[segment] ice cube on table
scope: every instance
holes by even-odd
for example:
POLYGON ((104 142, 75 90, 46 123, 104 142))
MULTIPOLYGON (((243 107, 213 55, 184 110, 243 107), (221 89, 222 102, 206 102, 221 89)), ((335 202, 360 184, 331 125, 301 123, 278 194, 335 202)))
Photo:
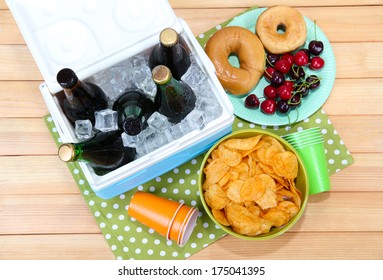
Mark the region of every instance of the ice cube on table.
POLYGON ((92 137, 93 137, 94 133, 93 130, 93 126, 90 120, 76 120, 75 123, 75 128, 74 132, 76 137, 81 141, 86 140, 92 137))
POLYGON ((167 117, 156 111, 148 118, 147 122, 149 126, 157 130, 157 131, 161 131, 171 126, 171 123, 169 122, 167 117))
POLYGON ((113 131, 118 129, 118 113, 115 111, 110 109, 106 109, 104 110, 96 111, 95 114, 95 128, 99 130, 104 132, 113 131))

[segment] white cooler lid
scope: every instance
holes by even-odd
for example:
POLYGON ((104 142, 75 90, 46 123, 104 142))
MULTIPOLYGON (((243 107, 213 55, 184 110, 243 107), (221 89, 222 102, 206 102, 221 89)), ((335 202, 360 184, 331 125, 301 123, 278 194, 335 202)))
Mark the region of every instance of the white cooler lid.
POLYGON ((176 16, 167 0, 54 0, 6 0, 7 4, 13 15, 51 93, 55 93, 61 90, 56 80, 57 71, 66 67, 72 68, 78 75, 81 80, 97 72, 123 60, 155 44, 159 39, 159 34, 164 28, 171 27, 181 32, 182 28, 176 16))

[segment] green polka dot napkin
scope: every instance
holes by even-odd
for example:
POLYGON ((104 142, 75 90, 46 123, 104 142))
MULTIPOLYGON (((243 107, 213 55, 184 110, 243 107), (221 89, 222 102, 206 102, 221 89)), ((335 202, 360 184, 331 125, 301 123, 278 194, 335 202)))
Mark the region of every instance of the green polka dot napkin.
MULTIPOLYGON (((69 163, 68 166, 75 180, 84 199, 87 204, 116 259, 137 259, 141 260, 150 259, 185 259, 216 241, 225 235, 225 232, 218 228, 204 211, 199 198, 198 187, 198 172, 204 156, 203 154, 190 161, 158 177, 114 198, 107 200, 97 197, 90 187, 85 177, 77 163, 69 163), (153 193, 198 208, 200 212, 197 220, 197 224, 188 242, 182 247, 178 246, 175 242, 169 241, 151 229, 141 224, 127 215, 127 210, 131 197, 138 190, 153 193)), ((300 122, 290 126, 271 127, 261 126, 236 118, 233 125, 233 131, 252 128, 259 128, 271 131, 279 135, 291 133, 312 127, 320 126, 325 139, 325 145, 329 175, 333 174, 352 164, 354 160, 323 110, 318 110, 316 113, 300 122)), ((47 115, 44 119, 57 145, 62 143, 51 116, 47 115)), ((205 44, 204 40, 209 37, 216 28, 198 36, 201 45, 205 44)), ((229 20, 219 26, 221 27, 231 22, 229 20)))

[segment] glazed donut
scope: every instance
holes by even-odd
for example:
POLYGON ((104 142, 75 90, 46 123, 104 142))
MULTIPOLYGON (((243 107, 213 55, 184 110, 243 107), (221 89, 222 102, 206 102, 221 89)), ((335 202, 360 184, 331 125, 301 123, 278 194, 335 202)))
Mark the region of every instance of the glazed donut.
POLYGON ((256 26, 256 33, 267 51, 271 53, 278 54, 287 53, 295 50, 305 43, 307 32, 306 24, 303 15, 297 10, 287 6, 273 6, 262 12, 257 21, 256 26))
POLYGON ((257 36, 249 30, 242 27, 230 26, 218 30, 208 41, 205 48, 206 53, 215 66, 216 74, 224 89, 233 94, 237 95, 241 95, 246 93, 256 86, 263 74, 265 66, 265 51, 261 42, 257 36), (236 54, 240 62, 240 68, 233 67, 228 60, 229 54, 236 54))

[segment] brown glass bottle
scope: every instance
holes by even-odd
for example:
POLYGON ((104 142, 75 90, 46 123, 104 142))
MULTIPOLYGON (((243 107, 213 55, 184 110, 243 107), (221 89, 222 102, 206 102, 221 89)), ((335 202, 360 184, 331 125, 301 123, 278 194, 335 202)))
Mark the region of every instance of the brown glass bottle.
POLYGON ((134 89, 130 89, 124 92, 114 103, 113 106, 113 110, 117 111, 119 115, 119 126, 129 135, 136 135, 140 133, 143 129, 147 127, 147 120, 152 114, 155 110, 155 106, 154 102, 150 99, 146 97, 144 93, 138 90, 134 89))
POLYGON ((120 129, 115 131, 107 132, 99 132, 91 139, 81 143, 67 143, 60 146, 58 151, 58 155, 61 160, 65 162, 70 162, 81 161, 86 163, 93 168, 94 172, 98 175, 103 175, 120 167, 134 160, 136 152, 134 148, 124 147, 121 136, 122 132, 120 129))
POLYGON ((63 102, 63 109, 65 114, 71 123, 74 124, 76 120, 82 120, 89 119, 94 126, 95 120, 94 112, 101 110, 106 109, 108 105, 105 93, 97 85, 79 80, 76 74, 72 69, 64 68, 58 72, 57 77, 58 82, 63 89, 66 97, 63 102))
POLYGON ((160 34, 160 41, 158 45, 154 47, 150 55, 149 60, 149 66, 152 71, 157 65, 163 65, 167 66, 170 70, 173 76, 176 80, 180 80, 185 73, 188 69, 191 63, 190 59, 189 54, 184 46, 180 42, 180 36, 174 29, 170 28, 165 28, 160 34))
POLYGON ((168 117, 169 121, 174 124, 178 123, 181 121, 194 109, 196 101, 196 96, 192 89, 185 83, 181 81, 178 81, 172 77, 172 74, 169 68, 163 65, 159 65, 154 68, 152 72, 152 77, 154 81, 157 85, 156 106, 158 112, 168 117))

